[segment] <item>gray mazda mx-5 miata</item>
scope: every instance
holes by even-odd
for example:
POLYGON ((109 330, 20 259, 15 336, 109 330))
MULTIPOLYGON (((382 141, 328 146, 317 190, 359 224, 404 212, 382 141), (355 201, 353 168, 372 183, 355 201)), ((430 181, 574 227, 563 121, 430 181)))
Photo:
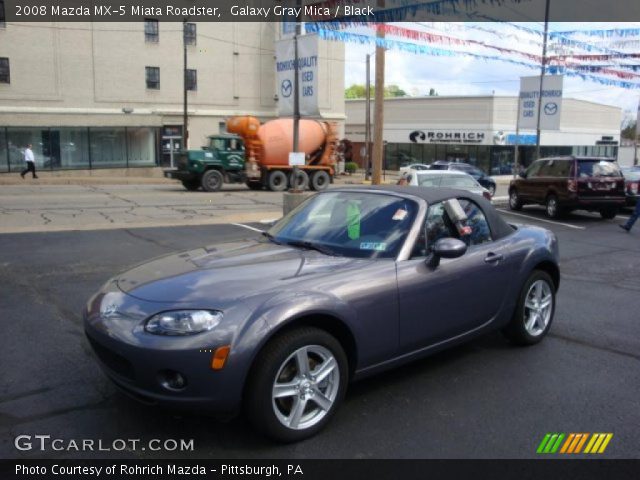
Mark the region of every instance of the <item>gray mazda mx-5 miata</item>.
POLYGON ((471 339, 490 330, 501 329, 511 342, 527 346, 538 342, 548 333, 554 313, 555 295, 559 285, 558 247, 555 235, 543 228, 508 225, 487 201, 466 191, 415 187, 335 188, 311 197, 257 239, 205 247, 156 259, 127 271, 107 282, 86 306, 85 332, 107 375, 123 390, 143 402, 229 414, 243 410, 255 426, 267 435, 283 441, 295 441, 314 435, 330 420, 344 396, 348 383, 471 339))

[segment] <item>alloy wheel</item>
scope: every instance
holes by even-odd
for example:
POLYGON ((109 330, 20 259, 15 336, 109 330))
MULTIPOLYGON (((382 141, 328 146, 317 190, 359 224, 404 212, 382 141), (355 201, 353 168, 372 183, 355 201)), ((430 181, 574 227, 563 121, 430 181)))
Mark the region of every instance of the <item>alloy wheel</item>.
POLYGON ((340 373, 336 359, 329 349, 319 345, 310 345, 299 348, 284 361, 277 372, 272 388, 272 405, 276 418, 285 426, 294 430, 302 430, 307 429, 319 423, 331 409, 338 394, 340 383, 340 373))
POLYGON ((544 332, 549 323, 553 309, 553 296, 551 288, 549 284, 543 280, 536 280, 530 287, 527 293, 524 305, 524 311, 525 329, 530 335, 536 337, 544 332))

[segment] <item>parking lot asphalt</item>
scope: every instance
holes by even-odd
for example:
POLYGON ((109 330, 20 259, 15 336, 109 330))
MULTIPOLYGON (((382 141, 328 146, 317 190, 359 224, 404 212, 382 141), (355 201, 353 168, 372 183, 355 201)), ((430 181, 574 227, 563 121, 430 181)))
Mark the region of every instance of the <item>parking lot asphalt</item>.
POLYGON ((538 346, 523 348, 509 346, 498 333, 372 378, 351 385, 344 404, 328 428, 317 436, 299 444, 280 445, 256 435, 243 418, 222 422, 189 413, 180 413, 141 405, 118 392, 102 373, 83 334, 81 311, 88 298, 108 278, 134 264, 158 255, 228 240, 253 237, 258 233, 240 225, 211 225, 0 235, 1 334, 0 339, 0 458, 406 458, 532 458, 546 432, 610 432, 615 434, 602 458, 640 458, 640 381, 640 227, 628 234, 615 225, 623 220, 605 221, 585 211, 569 215, 559 223, 548 223, 541 208, 524 209, 520 214, 502 213, 509 222, 536 224, 555 231, 560 243, 562 277, 555 319, 549 336, 538 346), (194 451, 38 451, 18 451, 14 446, 15 436, 39 434, 65 439, 99 439, 108 444, 115 439, 194 439, 194 451))

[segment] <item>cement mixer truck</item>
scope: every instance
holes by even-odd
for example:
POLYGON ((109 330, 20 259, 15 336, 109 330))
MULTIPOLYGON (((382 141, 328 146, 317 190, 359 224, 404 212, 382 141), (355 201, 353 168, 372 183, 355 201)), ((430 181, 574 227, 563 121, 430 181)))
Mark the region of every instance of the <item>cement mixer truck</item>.
POLYGON ((228 119, 226 123, 228 133, 208 136, 209 144, 201 149, 182 152, 178 157, 177 169, 164 170, 165 177, 180 180, 186 189, 195 191, 200 188, 209 192, 219 191, 224 183, 245 183, 250 189, 257 190, 265 188, 272 191, 282 191, 290 187, 300 189, 324 190, 331 182, 335 172, 336 152, 338 142, 336 128, 330 122, 302 119, 299 125, 299 152, 305 153, 305 164, 297 166, 297 177, 293 177, 293 167, 289 165, 289 152, 293 151, 293 119, 277 119, 261 124, 257 118, 249 116, 241 116, 228 119))

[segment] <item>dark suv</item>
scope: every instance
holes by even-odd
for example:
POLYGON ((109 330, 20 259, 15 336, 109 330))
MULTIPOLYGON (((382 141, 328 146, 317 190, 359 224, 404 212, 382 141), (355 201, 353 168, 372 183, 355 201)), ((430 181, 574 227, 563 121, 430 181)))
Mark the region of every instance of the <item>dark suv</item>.
POLYGON ((488 190, 492 197, 495 195, 496 189, 496 183, 492 178, 488 176, 479 168, 469 164, 465 163, 441 161, 435 161, 429 168, 433 170, 452 170, 461 171, 470 175, 481 185, 488 190))
POLYGON ((614 218, 618 211, 625 203, 625 185, 623 176, 616 162, 610 158, 578 157, 566 157, 546 158, 535 161, 520 177, 511 181, 509 189, 509 205, 512 210, 520 210, 524 204, 545 204, 548 217, 554 218, 572 210, 581 209, 600 212, 601 216, 606 219, 614 218))

